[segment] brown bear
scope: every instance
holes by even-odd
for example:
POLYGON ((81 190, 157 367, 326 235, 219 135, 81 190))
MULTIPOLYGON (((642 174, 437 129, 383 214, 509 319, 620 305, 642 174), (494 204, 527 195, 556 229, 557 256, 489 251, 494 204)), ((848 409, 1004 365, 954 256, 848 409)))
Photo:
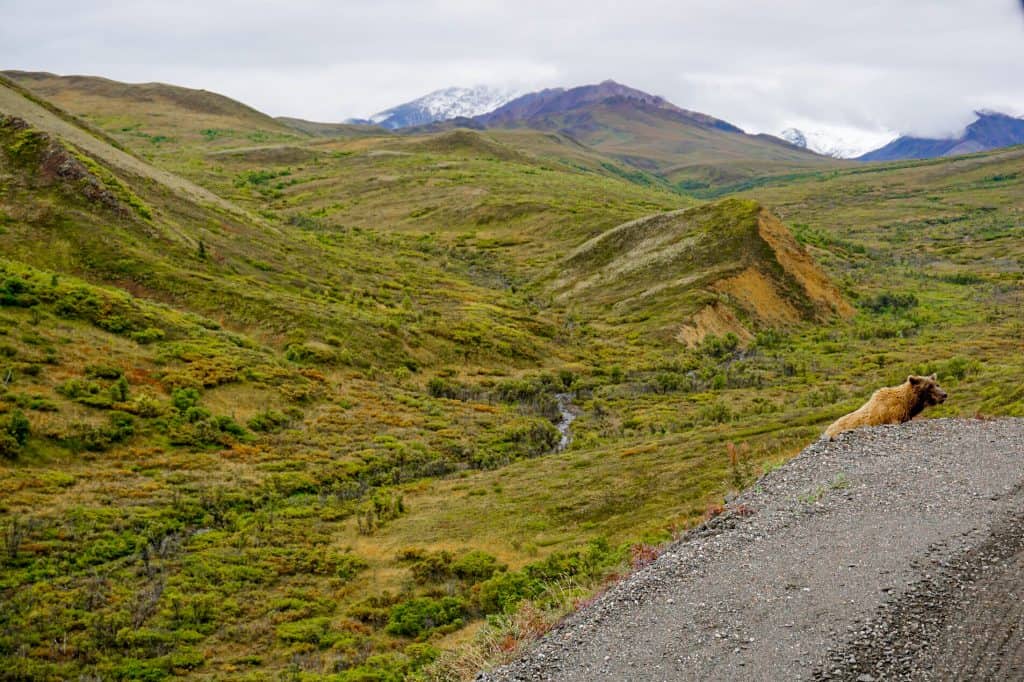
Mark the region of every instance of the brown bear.
POLYGON ((840 418, 826 429, 825 436, 831 439, 842 432, 864 426, 902 423, 910 420, 927 407, 943 403, 948 394, 937 385, 936 374, 929 376, 909 375, 906 382, 898 386, 881 388, 874 393, 866 404, 855 411, 840 418))

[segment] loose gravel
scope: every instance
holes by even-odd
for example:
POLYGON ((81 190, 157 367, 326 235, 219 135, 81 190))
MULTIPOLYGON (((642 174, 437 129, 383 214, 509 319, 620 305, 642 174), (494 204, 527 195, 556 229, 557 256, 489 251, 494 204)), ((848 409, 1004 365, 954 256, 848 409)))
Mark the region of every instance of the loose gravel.
POLYGON ((936 419, 859 430, 814 443, 787 464, 765 476, 729 504, 729 510, 672 545, 655 562, 614 586, 591 606, 567 618, 514 663, 479 676, 481 682, 520 680, 771 680, 1024 679, 1024 420, 964 420, 936 419))

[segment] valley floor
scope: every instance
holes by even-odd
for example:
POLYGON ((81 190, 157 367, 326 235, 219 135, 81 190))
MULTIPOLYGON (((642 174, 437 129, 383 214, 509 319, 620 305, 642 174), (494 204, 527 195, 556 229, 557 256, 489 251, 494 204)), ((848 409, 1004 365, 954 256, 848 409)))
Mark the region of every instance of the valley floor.
POLYGON ((818 441, 789 463, 767 475, 729 504, 728 510, 671 547, 651 565, 615 587, 541 640, 523 659, 484 677, 488 680, 577 680, 962 679, 1019 678, 1020 607, 1013 578, 1021 557, 1019 515, 1024 505, 1024 420, 935 420, 851 432, 832 442, 818 441))

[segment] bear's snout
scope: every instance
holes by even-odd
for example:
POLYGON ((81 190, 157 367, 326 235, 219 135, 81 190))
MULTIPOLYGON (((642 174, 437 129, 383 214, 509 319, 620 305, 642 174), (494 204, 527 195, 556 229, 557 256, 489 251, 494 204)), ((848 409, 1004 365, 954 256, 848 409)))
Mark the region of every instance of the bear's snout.
POLYGON ((941 389, 936 389, 936 398, 937 404, 941 404, 947 399, 948 395, 945 391, 941 389))

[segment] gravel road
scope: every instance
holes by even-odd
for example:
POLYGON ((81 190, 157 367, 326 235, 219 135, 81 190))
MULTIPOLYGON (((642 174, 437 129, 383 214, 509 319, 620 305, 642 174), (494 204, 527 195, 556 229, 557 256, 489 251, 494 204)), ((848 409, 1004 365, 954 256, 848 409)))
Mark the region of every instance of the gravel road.
POLYGON ((671 546, 656 562, 615 586, 588 608, 568 618, 514 663, 479 677, 480 681, 532 680, 763 680, 1024 679, 1024 419, 990 421, 937 419, 849 432, 831 442, 820 440, 731 502, 730 510, 671 546))

